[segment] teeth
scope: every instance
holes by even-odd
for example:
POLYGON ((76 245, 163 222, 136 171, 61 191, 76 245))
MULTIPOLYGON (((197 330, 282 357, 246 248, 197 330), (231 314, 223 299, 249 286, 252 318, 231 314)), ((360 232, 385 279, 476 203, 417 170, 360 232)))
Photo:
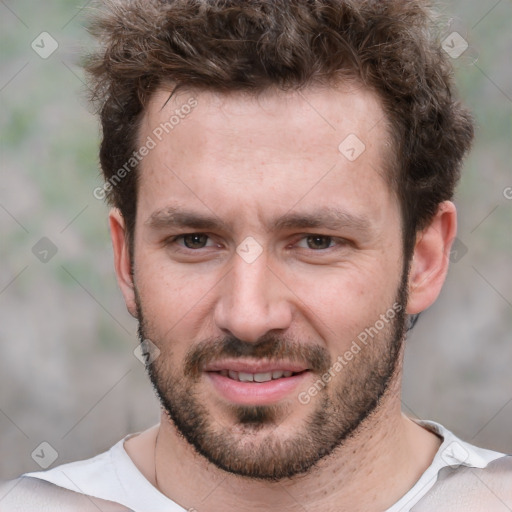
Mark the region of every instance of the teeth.
POLYGON ((287 378, 293 375, 293 371, 287 371, 277 370, 272 372, 258 373, 253 374, 244 372, 238 372, 231 370, 221 370, 219 373, 223 376, 242 382, 256 382, 261 383, 282 378, 287 378))
POLYGON ((238 380, 241 382, 253 382, 254 380, 254 375, 250 373, 240 372, 238 374, 238 380))
POLYGON ((267 382, 272 380, 272 373, 270 372, 266 372, 268 373, 260 373, 254 374, 254 381, 257 382, 267 382))

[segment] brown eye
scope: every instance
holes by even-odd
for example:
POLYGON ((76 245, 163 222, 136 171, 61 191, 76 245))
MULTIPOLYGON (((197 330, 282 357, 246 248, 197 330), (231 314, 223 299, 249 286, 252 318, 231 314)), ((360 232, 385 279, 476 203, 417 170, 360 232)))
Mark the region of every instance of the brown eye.
POLYGON ((182 236, 183 242, 185 246, 190 249, 200 249, 206 246, 208 240, 208 236, 204 234, 198 233, 191 234, 187 234, 182 236))
POLYGON ((332 237, 319 235, 312 235, 305 238, 309 249, 318 250, 326 249, 330 247, 332 242, 332 237))

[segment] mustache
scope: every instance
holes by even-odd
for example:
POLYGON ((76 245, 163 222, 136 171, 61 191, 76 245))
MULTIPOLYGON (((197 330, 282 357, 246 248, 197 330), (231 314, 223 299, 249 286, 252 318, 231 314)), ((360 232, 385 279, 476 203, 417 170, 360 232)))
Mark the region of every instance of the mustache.
POLYGON ((205 365, 223 359, 252 359, 256 361, 265 360, 272 362, 284 360, 303 364, 316 373, 321 374, 326 373, 332 365, 331 356, 323 346, 306 344, 268 333, 256 342, 246 342, 233 336, 229 336, 200 342, 189 350, 185 357, 184 366, 184 375, 195 379, 199 378, 205 365))

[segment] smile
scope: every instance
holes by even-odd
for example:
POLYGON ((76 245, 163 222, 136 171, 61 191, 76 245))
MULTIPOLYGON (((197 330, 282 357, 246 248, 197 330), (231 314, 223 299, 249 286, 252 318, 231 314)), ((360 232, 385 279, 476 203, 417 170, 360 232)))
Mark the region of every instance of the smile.
POLYGON ((241 382, 251 382, 262 383, 280 379, 284 378, 288 378, 302 372, 293 372, 289 370, 275 370, 271 372, 252 373, 244 372, 239 372, 232 370, 222 370, 218 373, 224 377, 227 377, 233 380, 241 382))
POLYGON ((245 363, 238 361, 233 361, 209 365, 203 372, 215 393, 230 403, 240 405, 270 405, 297 395, 299 385, 303 384, 311 372, 303 366, 289 363, 245 363))

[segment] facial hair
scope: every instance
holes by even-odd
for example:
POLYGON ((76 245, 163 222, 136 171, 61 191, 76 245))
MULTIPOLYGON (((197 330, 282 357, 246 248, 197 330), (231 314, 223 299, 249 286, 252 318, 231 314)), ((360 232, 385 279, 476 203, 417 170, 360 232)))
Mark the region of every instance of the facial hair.
POLYGON ((275 482, 310 472, 321 460, 330 455, 361 427, 377 408, 399 368, 406 323, 405 307, 407 300, 407 271, 404 271, 395 303, 401 306, 381 331, 329 382, 318 393, 308 406, 312 409, 300 427, 284 432, 281 427, 296 407, 305 407, 297 401, 261 406, 228 404, 231 421, 225 423, 217 421, 202 400, 199 392, 204 364, 226 358, 300 362, 320 378, 333 366, 332 358, 324 346, 269 333, 254 343, 245 342, 233 336, 204 340, 189 349, 183 362, 174 360, 172 353, 173 339, 155 339, 149 327, 140 297, 136 292, 140 341, 149 339, 162 352, 154 361, 148 360, 146 369, 164 411, 180 435, 201 455, 220 469, 238 476, 275 482))

